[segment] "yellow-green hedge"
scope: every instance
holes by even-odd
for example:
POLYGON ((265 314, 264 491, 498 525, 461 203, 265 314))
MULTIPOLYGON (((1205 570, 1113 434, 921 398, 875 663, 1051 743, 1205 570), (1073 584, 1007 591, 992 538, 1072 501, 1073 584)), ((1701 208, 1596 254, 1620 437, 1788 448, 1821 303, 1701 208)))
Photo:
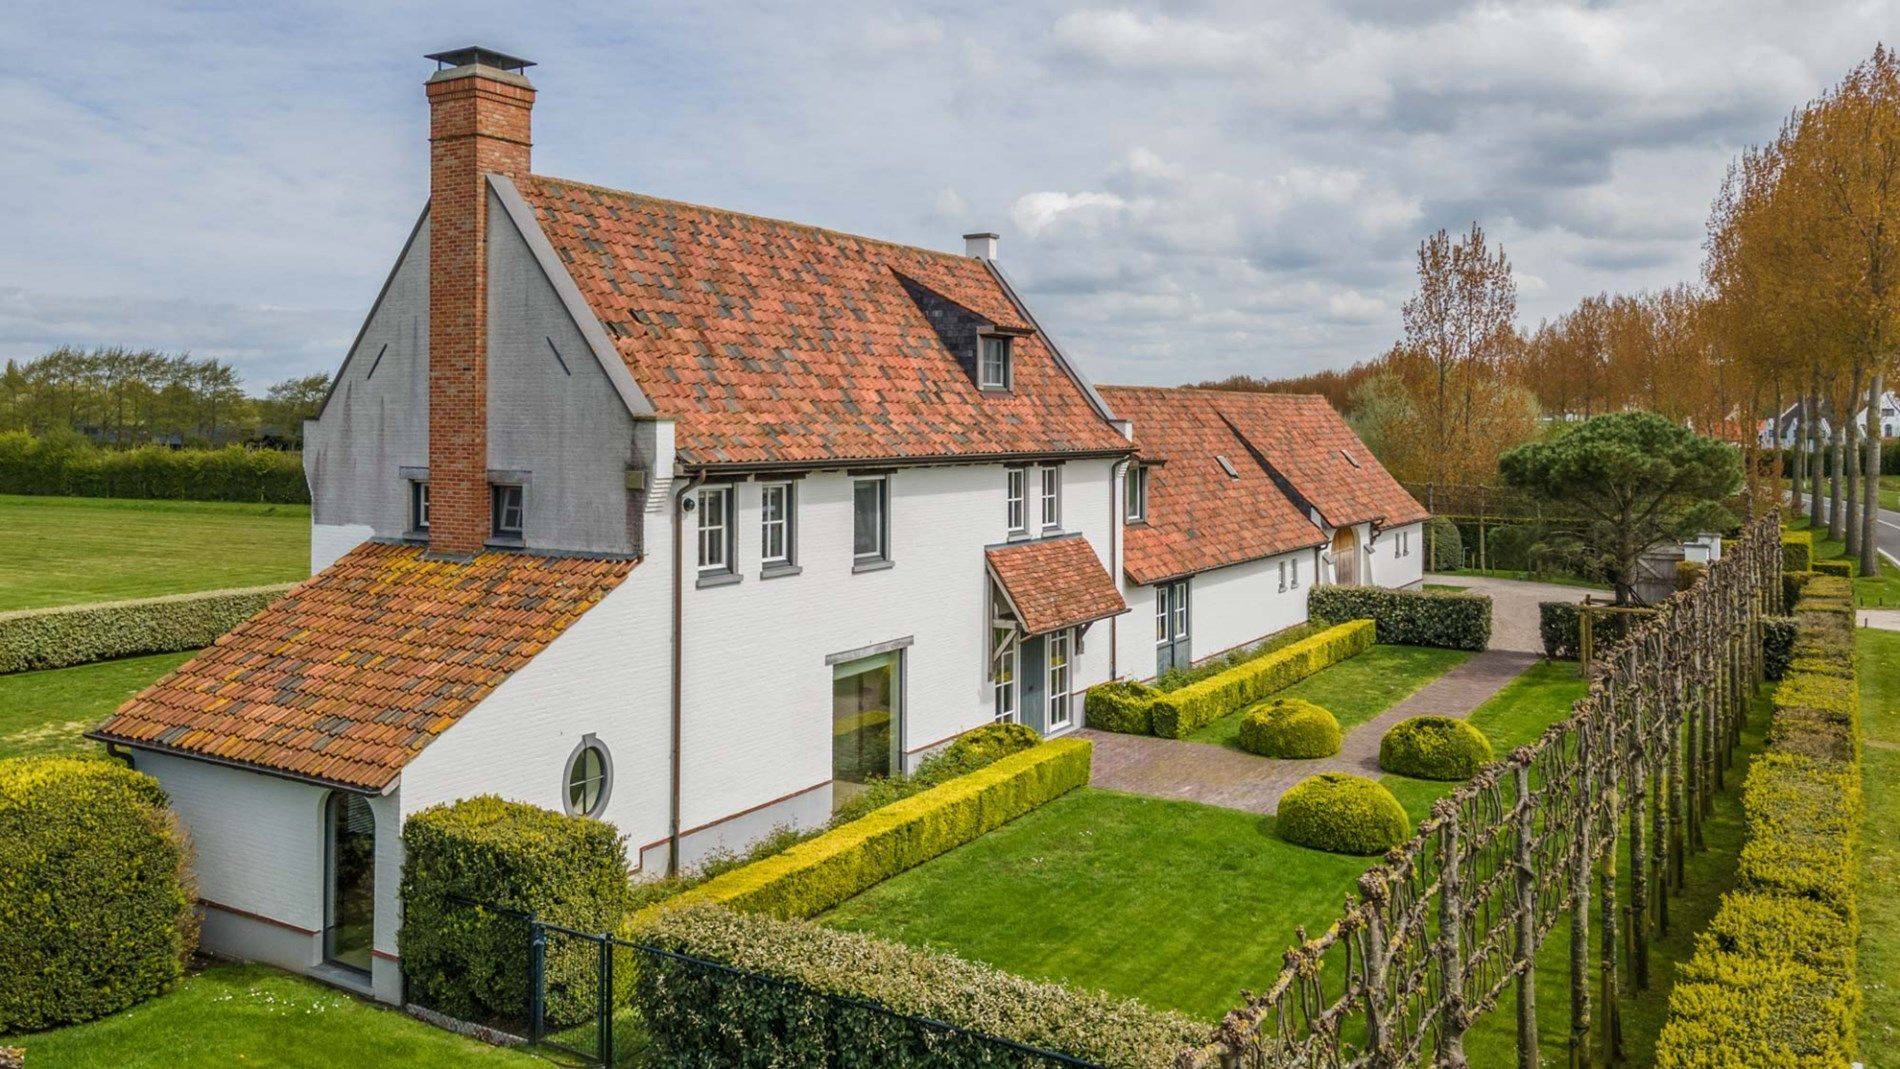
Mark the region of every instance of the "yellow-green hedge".
POLYGON ((1783 530, 1781 536, 1784 571, 1807 571, 1813 569, 1814 541, 1812 530, 1783 530))
POLYGON ((884 880, 968 842, 1074 788, 1088 783, 1092 745, 1084 739, 1052 740, 900 801, 762 860, 724 874, 634 914, 626 923, 629 930, 641 928, 663 911, 696 904, 714 904, 786 918, 810 917, 884 880))
POLYGON ((1744 786, 1743 805, 1748 831, 1738 866, 1738 889, 1728 895, 1678 977, 1655 1056, 1658 1069, 1742 1069, 1755 1066, 1842 1067, 1853 1061, 1859 992, 1855 947, 1858 929, 1856 901, 1862 792, 1858 738, 1858 695, 1854 677, 1852 592, 1846 579, 1824 575, 1808 580, 1795 610, 1797 626, 1793 660, 1775 692, 1767 753, 1754 761, 1744 786))
POLYGON ((0 673, 63 667, 114 658, 197 649, 214 643, 219 637, 287 592, 292 583, 142 599, 0 613, 0 673))
POLYGON ((1333 626, 1315 635, 1187 686, 1167 692, 1118 681, 1091 687, 1085 705, 1088 725, 1097 729, 1177 739, 1308 676, 1370 648, 1377 636, 1372 620, 1357 620, 1333 626))

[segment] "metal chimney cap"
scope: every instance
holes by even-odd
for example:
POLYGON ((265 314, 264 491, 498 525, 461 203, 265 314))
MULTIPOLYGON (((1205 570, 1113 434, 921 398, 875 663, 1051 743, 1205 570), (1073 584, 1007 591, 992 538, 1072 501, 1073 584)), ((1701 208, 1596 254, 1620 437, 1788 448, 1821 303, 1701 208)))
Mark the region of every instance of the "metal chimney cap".
POLYGON ((481 65, 507 72, 519 74, 527 68, 536 64, 531 61, 479 46, 470 46, 426 55, 425 58, 438 61, 438 70, 467 66, 481 65))

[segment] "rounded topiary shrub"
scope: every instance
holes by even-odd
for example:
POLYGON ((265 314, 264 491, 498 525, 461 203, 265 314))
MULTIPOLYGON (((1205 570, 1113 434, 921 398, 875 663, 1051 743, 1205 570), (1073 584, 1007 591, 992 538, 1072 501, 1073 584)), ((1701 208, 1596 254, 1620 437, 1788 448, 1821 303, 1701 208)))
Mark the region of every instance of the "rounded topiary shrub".
POLYGON ((0 1034, 35 1030, 109 1015, 163 991, 179 979, 197 938, 189 845, 157 781, 115 762, 90 758, 44 757, 0 761, 0 1034))
POLYGON ((1468 779, 1494 758, 1491 746, 1482 733, 1465 721, 1443 716, 1421 716, 1404 720, 1390 728, 1381 740, 1380 765, 1385 771, 1414 778, 1451 781, 1468 779))
POLYGON ((1267 757, 1305 759, 1329 756, 1338 752, 1341 745, 1341 729, 1333 714, 1317 704, 1299 698, 1282 698, 1252 708, 1243 717, 1239 729, 1238 746, 1245 751, 1267 757))
POLYGON ((1278 834, 1288 842, 1334 853, 1368 855, 1381 853, 1404 841, 1410 833, 1410 822, 1400 804, 1388 789, 1369 778, 1343 773, 1321 773, 1304 779, 1286 792, 1280 800, 1277 817, 1278 834))

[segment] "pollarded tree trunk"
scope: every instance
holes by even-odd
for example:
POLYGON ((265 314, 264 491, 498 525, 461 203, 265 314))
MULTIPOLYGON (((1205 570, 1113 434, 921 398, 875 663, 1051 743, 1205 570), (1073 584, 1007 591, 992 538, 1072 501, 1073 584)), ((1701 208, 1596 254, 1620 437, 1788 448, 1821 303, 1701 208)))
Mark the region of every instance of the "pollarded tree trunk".
POLYGON ((1819 415, 1818 394, 1813 389, 1804 400, 1802 423, 1803 433, 1809 459, 1810 527, 1819 527, 1822 515, 1822 479, 1824 464, 1820 449, 1817 422, 1819 415))
POLYGON ((1869 384, 1862 494, 1864 499, 1861 519, 1860 569, 1863 575, 1878 575, 1878 553, 1879 491, 1881 471, 1881 437, 1880 408, 1884 392, 1884 377, 1877 366, 1869 384))
POLYGON ((1836 406, 1830 405, 1830 412, 1834 417, 1831 421, 1830 436, 1831 440, 1829 489, 1828 538, 1832 540, 1845 540, 1845 518, 1843 508, 1843 469, 1846 451, 1844 422, 1836 406))

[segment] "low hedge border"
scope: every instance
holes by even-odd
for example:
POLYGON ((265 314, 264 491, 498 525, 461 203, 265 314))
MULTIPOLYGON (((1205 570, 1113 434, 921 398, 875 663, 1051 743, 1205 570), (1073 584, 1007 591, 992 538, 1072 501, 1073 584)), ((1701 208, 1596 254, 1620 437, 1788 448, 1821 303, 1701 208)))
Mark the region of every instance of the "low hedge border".
POLYGON ((1133 681, 1113 681, 1090 688, 1084 701, 1087 726, 1100 730, 1180 739, 1210 723, 1313 674, 1370 648, 1378 636, 1373 621, 1362 619, 1330 627, 1313 636, 1177 690, 1163 692, 1133 681))
POLYGON ((1814 557, 1814 539, 1812 530, 1784 530, 1781 533, 1783 568, 1785 572, 1799 572, 1812 570, 1814 557))
POLYGON ((6 612, 0 614, 0 674, 71 666, 115 658, 192 650, 206 646, 292 589, 292 583, 142 599, 6 612))
POLYGON ((1850 580, 1818 574, 1803 580, 1791 660, 1775 692, 1766 753, 1754 761, 1742 789, 1747 835, 1741 850, 1737 889, 1726 895, 1672 991, 1654 1062, 1661 1069, 1738 1069, 1760 1065, 1837 1066, 1853 1062, 1860 993, 1856 955, 1858 916, 1856 900, 1862 795, 1850 580))
POLYGON ((1813 571, 1818 574, 1844 578, 1853 578, 1855 568, 1852 562, 1843 558, 1821 560, 1813 562, 1813 571))
POLYGON ((735 869, 633 914, 624 929, 635 934, 667 911, 699 904, 713 904, 785 918, 810 917, 886 879, 972 840, 1089 781, 1092 745, 1084 739, 1067 738, 1048 741, 890 805, 757 862, 735 869))
POLYGON ((1492 599, 1487 595, 1445 591, 1400 590, 1363 586, 1323 586, 1312 589, 1308 599, 1308 614, 1315 619, 1335 621, 1373 619, 1381 643, 1423 646, 1478 651, 1486 650, 1492 630, 1492 599))
POLYGON ((940 1021, 981 1033, 1109 1066, 1161 1069, 1174 1065, 1178 1052, 1204 1041, 1208 1026, 1181 1014, 1154 1010, 1136 1001, 1028 979, 936 950, 915 948, 858 933, 702 906, 667 914, 640 934, 643 942, 665 951, 728 965, 743 972, 731 973, 660 955, 644 956, 634 993, 645 1027, 665 1064, 690 1066, 883 1065, 958 1067, 1041 1064, 1039 1059, 1001 1053, 993 1044, 955 1038, 834 999, 813 998, 808 991, 875 1003, 893 1012, 940 1021), (747 973, 763 974, 798 986, 761 982, 747 973))

